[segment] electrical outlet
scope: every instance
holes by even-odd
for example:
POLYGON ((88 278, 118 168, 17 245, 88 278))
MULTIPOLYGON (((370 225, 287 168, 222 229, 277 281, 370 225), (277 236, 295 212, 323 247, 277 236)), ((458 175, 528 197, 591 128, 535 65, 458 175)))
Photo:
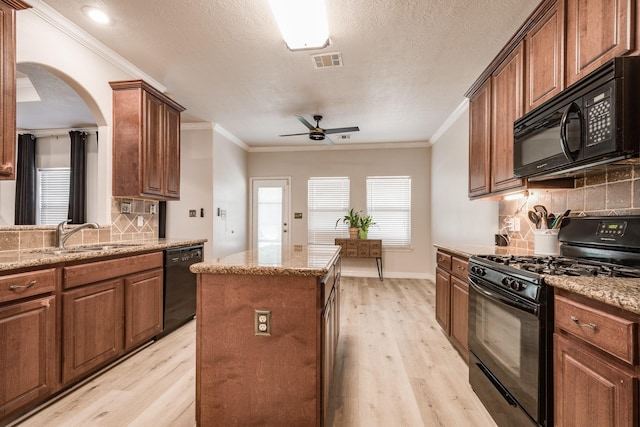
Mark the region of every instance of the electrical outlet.
POLYGON ((257 310, 256 308, 254 316, 254 329, 255 335, 271 336, 271 310, 257 310))
POLYGON ((520 232, 520 219, 519 217, 515 217, 513 218, 513 222, 512 231, 515 232, 520 232))
POLYGON ((144 226, 144 219, 142 215, 138 215, 137 218, 137 226, 140 227, 144 226))
POLYGON ((503 222, 505 227, 507 231, 511 232, 514 231, 514 218, 512 217, 506 217, 503 222))
POLYGON ((125 202, 123 201, 121 205, 121 213, 124 214, 130 214, 131 212, 131 202, 125 202))

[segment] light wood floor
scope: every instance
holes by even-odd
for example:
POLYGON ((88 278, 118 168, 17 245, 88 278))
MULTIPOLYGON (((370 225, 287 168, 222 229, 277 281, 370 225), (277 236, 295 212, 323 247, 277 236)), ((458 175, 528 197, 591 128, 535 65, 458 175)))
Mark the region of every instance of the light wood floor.
MULTIPOLYGON (((434 319, 434 285, 426 280, 355 278, 343 278, 341 298, 341 333, 338 349, 338 358, 327 426, 341 427, 372 426, 496 426, 469 386, 467 366, 453 348, 434 319)), ((191 322, 179 330, 153 344, 19 424, 21 427, 128 426, 178 427, 195 425, 195 322, 191 322)))

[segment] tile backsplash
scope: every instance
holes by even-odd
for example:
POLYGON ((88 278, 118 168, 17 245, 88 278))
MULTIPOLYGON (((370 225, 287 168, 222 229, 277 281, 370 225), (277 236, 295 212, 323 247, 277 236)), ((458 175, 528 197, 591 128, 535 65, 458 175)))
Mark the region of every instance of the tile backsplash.
POLYGON ((579 215, 596 216, 640 215, 640 165, 631 165, 612 169, 600 174, 575 179, 575 188, 559 190, 531 190, 529 196, 525 199, 499 202, 499 223, 501 228, 500 233, 505 231, 505 220, 515 217, 520 218, 520 232, 509 232, 510 246, 533 249, 533 231, 536 227, 528 220, 527 212, 538 204, 545 206, 549 212, 558 215, 571 208, 571 216, 579 215))
POLYGON ((159 224, 158 215, 151 212, 158 212, 158 202, 149 200, 122 198, 116 198, 112 198, 111 215, 111 236, 114 241, 136 240, 157 238, 159 233, 159 224), (122 202, 130 202, 130 213, 122 213, 122 202))

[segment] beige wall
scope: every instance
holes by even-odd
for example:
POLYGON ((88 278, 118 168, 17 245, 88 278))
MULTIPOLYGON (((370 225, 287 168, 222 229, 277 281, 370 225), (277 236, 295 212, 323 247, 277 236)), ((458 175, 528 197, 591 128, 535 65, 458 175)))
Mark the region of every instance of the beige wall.
MULTIPOLYGON (((366 211, 366 185, 365 180, 367 176, 412 176, 412 247, 408 250, 384 249, 383 254, 385 277, 427 277, 431 258, 429 233, 430 213, 430 149, 425 146, 415 148, 370 149, 356 150, 341 150, 324 147, 317 151, 264 152, 249 152, 249 175, 253 178, 278 177, 291 177, 291 219, 295 212, 303 213, 303 219, 292 219, 290 230, 291 244, 307 244, 307 182, 310 177, 337 176, 349 177, 351 186, 350 191, 351 205, 358 210, 366 211)), ((352 259, 343 261, 343 274, 376 277, 375 261, 366 259, 352 259)))
MULTIPOLYGON (((498 230, 498 202, 478 200, 472 202, 468 198, 468 131, 468 107, 460 116, 432 146, 432 156, 431 179, 432 190, 431 233, 433 244, 460 244, 494 245, 494 235, 498 230)), ((429 270, 433 273, 436 267, 431 265, 429 270)))

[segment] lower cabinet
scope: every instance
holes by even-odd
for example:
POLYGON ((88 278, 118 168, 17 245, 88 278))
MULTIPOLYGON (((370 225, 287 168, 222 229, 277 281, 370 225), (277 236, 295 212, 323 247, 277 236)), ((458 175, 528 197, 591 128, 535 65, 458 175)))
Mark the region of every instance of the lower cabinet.
POLYGON ((323 419, 326 420, 326 414, 328 406, 330 392, 333 381, 337 347, 339 335, 339 329, 340 325, 339 316, 340 307, 339 302, 339 289, 340 279, 338 275, 336 279, 334 287, 325 306, 322 316, 323 338, 322 352, 323 356, 323 365, 322 369, 323 375, 323 393, 322 397, 323 405, 323 419))
POLYGON ((436 256, 437 265, 435 277, 435 315, 436 319, 450 339, 453 345, 458 351, 465 361, 468 361, 468 275, 467 270, 468 258, 438 249, 436 256))
POLYGON ((12 304, 0 309, 0 379, 0 425, 4 425, 1 420, 6 416, 18 410, 27 408, 39 403, 57 388, 56 367, 58 360, 56 356, 55 333, 56 297, 51 295, 36 299, 12 304))
POLYGON ((63 293, 63 358, 62 381, 66 384, 102 365, 118 357, 123 351, 123 282, 119 279, 87 286, 63 293))
POLYGON ((640 367, 640 338, 639 334, 640 316, 609 305, 557 289, 554 301, 554 378, 555 426, 562 427, 589 425, 603 427, 637 427, 640 423, 639 387, 640 367))

